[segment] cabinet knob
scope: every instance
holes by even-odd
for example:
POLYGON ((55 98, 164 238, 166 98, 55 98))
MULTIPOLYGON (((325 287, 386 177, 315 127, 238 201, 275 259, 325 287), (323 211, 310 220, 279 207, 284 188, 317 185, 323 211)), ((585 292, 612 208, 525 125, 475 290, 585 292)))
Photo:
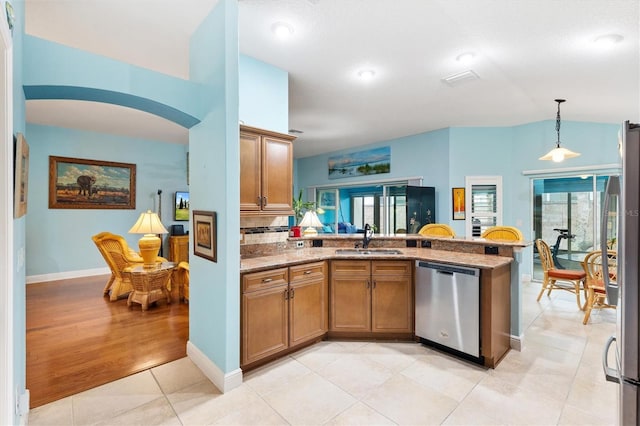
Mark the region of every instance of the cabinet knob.
POLYGON ((259 207, 262 207, 262 198, 263 197, 259 196, 257 198, 257 203, 259 207))
POLYGON ((264 278, 263 280, 262 278, 262 283, 268 283, 274 280, 271 278, 264 278))
POLYGON ((295 295, 295 289, 291 289, 290 292, 290 299, 293 299, 295 295))
POLYGON ((263 197, 263 205, 261 206, 266 207, 267 205, 267 197, 265 197, 267 196, 263 197))
POLYGON ((289 292, 288 289, 285 289, 284 292, 284 300, 288 300, 289 296, 289 292))
POLYGON ((311 270, 307 270, 303 272, 305 273, 303 274, 308 275, 312 273, 312 272, 311 270))

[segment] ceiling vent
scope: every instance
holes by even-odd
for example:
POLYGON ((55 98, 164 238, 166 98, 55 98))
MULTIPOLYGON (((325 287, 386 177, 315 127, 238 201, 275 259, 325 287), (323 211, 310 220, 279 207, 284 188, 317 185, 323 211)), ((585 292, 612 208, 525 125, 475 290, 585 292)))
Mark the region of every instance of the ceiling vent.
POLYGON ((301 134, 305 133, 301 130, 296 129, 292 128, 293 129, 289 129, 288 132, 290 134, 301 134))
POLYGON ((458 86, 467 82, 479 79, 479 76, 475 72, 471 70, 467 70, 456 74, 451 75, 442 79, 442 81, 449 85, 449 86, 454 87, 458 86))

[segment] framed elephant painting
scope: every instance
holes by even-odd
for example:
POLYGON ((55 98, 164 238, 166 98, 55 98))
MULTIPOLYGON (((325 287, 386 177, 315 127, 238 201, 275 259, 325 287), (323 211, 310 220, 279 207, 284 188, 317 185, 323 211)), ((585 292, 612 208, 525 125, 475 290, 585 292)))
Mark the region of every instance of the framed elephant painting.
POLYGON ((56 209, 135 209, 136 191, 136 164, 62 157, 49 156, 49 208, 56 209))

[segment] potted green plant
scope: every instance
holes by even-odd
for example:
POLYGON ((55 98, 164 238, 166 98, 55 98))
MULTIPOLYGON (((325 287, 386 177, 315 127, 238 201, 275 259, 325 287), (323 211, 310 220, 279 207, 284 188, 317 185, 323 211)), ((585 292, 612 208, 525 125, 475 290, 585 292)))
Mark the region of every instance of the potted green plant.
POLYGON ((307 210, 313 210, 315 206, 315 203, 310 201, 303 201, 303 190, 300 190, 297 199, 294 196, 292 206, 294 212, 295 220, 295 225, 291 229, 291 235, 294 237, 301 237, 301 230, 299 224, 307 210))

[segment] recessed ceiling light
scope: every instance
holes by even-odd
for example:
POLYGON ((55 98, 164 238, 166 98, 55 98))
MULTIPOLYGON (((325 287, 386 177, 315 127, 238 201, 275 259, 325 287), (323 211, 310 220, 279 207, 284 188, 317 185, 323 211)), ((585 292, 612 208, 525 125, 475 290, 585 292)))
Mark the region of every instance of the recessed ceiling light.
POLYGON ((595 38, 594 42, 597 46, 604 47, 611 47, 616 44, 622 41, 624 37, 618 34, 605 34, 607 35, 602 35, 595 38))
POLYGON ((276 36, 277 37, 281 39, 285 39, 292 35, 294 31, 293 27, 289 24, 284 22, 277 22, 272 25, 272 31, 276 36))
POLYGON ((476 55, 472 52, 466 52, 457 56, 456 60, 464 65, 468 65, 472 62, 476 55))
POLYGON ((360 79, 367 81, 373 79, 373 78, 375 75, 375 71, 374 71, 370 69, 366 69, 364 70, 359 70, 357 74, 360 79))

